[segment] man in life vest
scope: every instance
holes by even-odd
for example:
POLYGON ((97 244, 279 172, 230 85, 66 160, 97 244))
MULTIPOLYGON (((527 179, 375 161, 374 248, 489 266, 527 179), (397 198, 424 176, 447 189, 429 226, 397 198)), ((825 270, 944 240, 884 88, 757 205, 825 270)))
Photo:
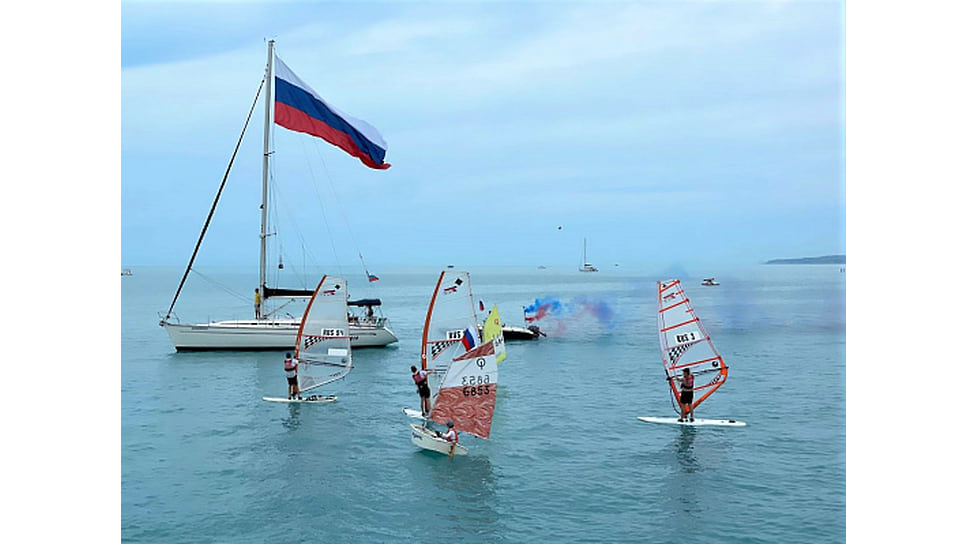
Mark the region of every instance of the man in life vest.
POLYGON ((284 369, 286 374, 288 385, 288 399, 291 400, 298 397, 298 400, 302 400, 299 389, 297 373, 298 361, 291 356, 291 353, 286 353, 286 357, 284 361, 284 369))
POLYGON ((421 413, 424 417, 428 416, 431 410, 430 405, 430 398, 431 394, 428 381, 428 372, 411 365, 412 378, 417 387, 421 402, 421 413))
POLYGON ((693 393, 695 376, 691 374, 690 368, 684 368, 682 378, 680 378, 681 385, 679 402, 680 406, 680 415, 679 422, 684 422, 687 414, 690 422, 694 421, 693 414, 693 393))
POLYGON ((447 420, 446 424, 448 429, 441 437, 452 444, 450 446, 449 456, 452 457, 454 456, 455 449, 458 442, 458 433, 454 426, 453 420, 447 420))
POLYGON ((458 437, 458 433, 454 426, 453 420, 449 420, 445 423, 448 429, 441 437, 449 442, 454 442, 455 444, 459 441, 458 437))

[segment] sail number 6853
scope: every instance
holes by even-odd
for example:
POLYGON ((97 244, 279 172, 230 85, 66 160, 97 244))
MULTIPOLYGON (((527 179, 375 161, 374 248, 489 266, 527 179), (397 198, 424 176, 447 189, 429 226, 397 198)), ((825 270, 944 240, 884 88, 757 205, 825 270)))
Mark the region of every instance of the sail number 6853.
POLYGON ((463 388, 463 393, 465 397, 472 396, 486 396, 491 394, 490 384, 485 384, 481 385, 473 386, 468 386, 463 388))

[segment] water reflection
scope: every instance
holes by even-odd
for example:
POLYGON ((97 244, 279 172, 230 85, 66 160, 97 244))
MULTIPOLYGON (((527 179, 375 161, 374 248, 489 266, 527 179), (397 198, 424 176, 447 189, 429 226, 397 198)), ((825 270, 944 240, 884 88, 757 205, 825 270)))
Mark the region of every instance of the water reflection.
POLYGON ((680 426, 680 433, 675 440, 673 446, 677 460, 681 468, 683 473, 691 473, 701 471, 703 468, 695 454, 694 447, 694 443, 696 435, 696 428, 685 426, 680 426))
POLYGON ((696 441, 698 432, 696 428, 680 426, 679 431, 665 449, 668 454, 670 470, 661 494, 666 498, 661 505, 672 525, 670 528, 678 534, 690 534, 703 511, 703 477, 704 467, 697 452, 696 441))
POLYGON ((299 415, 300 405, 297 403, 288 403, 288 416, 282 420, 282 426, 291 431, 297 430, 300 425, 299 415))

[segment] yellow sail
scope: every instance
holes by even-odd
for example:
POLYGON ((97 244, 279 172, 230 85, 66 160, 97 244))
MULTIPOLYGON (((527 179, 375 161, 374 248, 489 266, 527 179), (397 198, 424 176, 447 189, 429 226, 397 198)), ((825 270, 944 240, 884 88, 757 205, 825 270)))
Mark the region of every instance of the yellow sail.
POLYGON ((494 345, 497 363, 502 362, 506 357, 506 353, 502 327, 496 304, 490 312, 484 322, 483 329, 483 339, 485 343, 494 339, 494 345))

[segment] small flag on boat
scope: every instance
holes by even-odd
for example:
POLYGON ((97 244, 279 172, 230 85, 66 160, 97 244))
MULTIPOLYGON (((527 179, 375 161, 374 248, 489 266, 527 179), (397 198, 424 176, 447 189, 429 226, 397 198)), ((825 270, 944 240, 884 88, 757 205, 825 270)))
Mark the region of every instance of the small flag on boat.
POLYGON ((369 273, 367 273, 369 283, 370 282, 378 281, 379 279, 379 277, 373 274, 369 273))
POLYGON ((475 338, 473 334, 469 329, 465 329, 462 340, 461 339, 462 343, 466 350, 472 349, 476 344, 475 338))
POLYGON ((485 309, 485 305, 483 301, 484 300, 479 300, 479 311, 484 311, 485 309))
POLYGON ((391 165, 384 161, 387 145, 378 131, 366 122, 340 112, 328 104, 314 91, 293 73, 279 57, 275 55, 275 123, 288 129, 318 137, 342 149, 351 155, 361 160, 366 166, 376 169, 388 169, 391 165))

